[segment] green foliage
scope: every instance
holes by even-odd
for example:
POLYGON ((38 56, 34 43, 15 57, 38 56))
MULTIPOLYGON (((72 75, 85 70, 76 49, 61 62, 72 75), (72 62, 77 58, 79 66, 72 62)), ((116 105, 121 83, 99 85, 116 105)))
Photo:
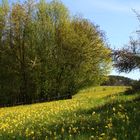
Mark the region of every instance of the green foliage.
POLYGON ((108 86, 106 85, 111 86, 131 86, 137 81, 126 77, 121 76, 109 75, 107 80, 106 81, 101 84, 103 85, 105 85, 108 86))
POLYGON ((126 94, 132 94, 139 93, 140 89, 140 80, 138 81, 134 81, 132 84, 130 89, 126 91, 126 94))
POLYGON ((135 91, 140 91, 140 80, 133 83, 135 84, 132 85, 132 89, 135 91))
POLYGON ((106 48, 107 46, 105 43, 103 34, 102 33, 99 28, 87 20, 85 19, 78 18, 74 18, 73 22, 72 23, 74 27, 75 32, 77 33, 78 39, 79 44, 78 45, 82 51, 80 54, 81 60, 80 58, 79 66, 77 66, 81 69, 78 71, 77 78, 78 85, 81 85, 81 87, 89 84, 96 85, 101 84, 108 72, 111 60, 110 56, 109 58, 110 50, 106 48))
POLYGON ((61 2, 54 0, 50 2, 46 2, 45 0, 41 0, 37 3, 32 0, 30 0, 24 3, 19 2, 9 6, 5 1, 0 5, 0 68, 0 104, 7 104, 23 102, 24 103, 30 103, 36 100, 48 100, 55 97, 61 98, 60 97, 67 94, 71 95, 77 92, 81 87, 89 85, 98 85, 103 82, 109 72, 111 59, 110 57, 110 51, 107 46, 106 40, 104 35, 100 29, 88 20, 81 18, 71 18, 68 10, 61 2))
POLYGON ((120 73, 121 72, 127 72, 127 73, 131 71, 136 69, 140 69, 140 53, 139 38, 136 40, 135 40, 131 38, 129 43, 128 45, 124 47, 119 50, 116 50, 114 53, 114 65, 120 73))

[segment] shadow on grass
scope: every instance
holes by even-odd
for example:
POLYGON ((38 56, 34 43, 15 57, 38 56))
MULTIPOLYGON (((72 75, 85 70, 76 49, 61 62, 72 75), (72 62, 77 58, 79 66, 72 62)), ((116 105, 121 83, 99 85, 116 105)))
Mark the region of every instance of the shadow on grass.
POLYGON ((61 120, 59 124, 54 122, 54 124, 49 126, 50 134, 48 132, 48 139, 52 139, 54 137, 57 139, 62 139, 60 140, 67 139, 65 140, 69 139, 74 140, 72 139, 79 140, 93 139, 97 140, 100 139, 111 140, 109 139, 118 140, 126 140, 124 139, 131 140, 139 140, 140 138, 140 133, 139 135, 140 129, 140 104, 139 100, 125 102, 123 101, 117 101, 113 103, 108 103, 103 106, 101 106, 97 108, 92 108, 88 110, 82 110, 82 108, 79 110, 70 114, 64 115, 59 118, 61 120))
MULTIPOLYGON (((122 101, 114 95, 112 96, 116 98, 116 100, 112 99, 110 96, 106 96, 108 97, 102 99, 102 101, 106 100, 107 103, 103 105, 104 104, 101 105, 101 99, 95 101, 101 106, 96 107, 95 106, 95 102, 94 102, 92 107, 92 103, 91 102, 89 107, 87 103, 87 108, 83 110, 82 105, 79 110, 71 111, 72 110, 67 111, 63 111, 56 115, 52 115, 50 122, 43 123, 45 122, 45 118, 34 124, 32 124, 32 122, 30 127, 33 127, 34 133, 30 134, 28 138, 23 133, 20 137, 17 132, 17 135, 12 135, 15 136, 11 138, 12 134, 9 134, 5 131, 2 136, 0 132, 0 140, 13 140, 11 139, 18 140, 33 140, 31 139, 38 140, 101 140, 99 139, 106 140, 140 140, 140 105, 139 98, 140 96, 133 100, 127 102, 122 100, 122 101)), ((121 98, 123 98, 122 95, 121 98)))

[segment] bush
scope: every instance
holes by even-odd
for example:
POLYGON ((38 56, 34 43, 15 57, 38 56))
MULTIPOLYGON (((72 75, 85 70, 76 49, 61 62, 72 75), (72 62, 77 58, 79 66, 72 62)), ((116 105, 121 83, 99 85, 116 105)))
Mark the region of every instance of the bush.
POLYGON ((132 90, 135 91, 140 91, 140 80, 135 82, 134 82, 132 86, 132 90))
POLYGON ((129 94, 134 94, 139 91, 140 91, 140 80, 138 81, 133 82, 131 86, 133 87, 131 88, 130 88, 124 93, 129 94))

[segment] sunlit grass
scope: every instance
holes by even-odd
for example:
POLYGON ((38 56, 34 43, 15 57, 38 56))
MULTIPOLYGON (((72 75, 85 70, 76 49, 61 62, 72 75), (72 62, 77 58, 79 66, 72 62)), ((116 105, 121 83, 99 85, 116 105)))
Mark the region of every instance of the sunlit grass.
POLYGON ((57 101, 46 103, 40 103, 31 105, 3 108, 0 109, 0 139, 4 140, 13 139, 26 139, 45 140, 49 139, 51 140, 55 139, 64 140, 62 139, 71 140, 75 139, 78 140, 86 140, 92 139, 97 140, 101 139, 110 140, 120 140, 124 139, 135 140, 139 140, 140 136, 139 132, 140 128, 138 124, 140 124, 140 118, 139 120, 140 112, 140 108, 139 101, 131 101, 139 95, 123 95, 123 92, 129 87, 99 87, 93 88, 91 87, 81 91, 72 98, 74 99, 68 100, 57 101))

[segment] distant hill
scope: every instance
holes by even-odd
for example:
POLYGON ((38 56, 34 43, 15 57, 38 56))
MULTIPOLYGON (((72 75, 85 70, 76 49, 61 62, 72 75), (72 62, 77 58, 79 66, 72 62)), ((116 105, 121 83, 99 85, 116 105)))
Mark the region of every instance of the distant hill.
POLYGON ((108 77, 109 77, 107 81, 106 81, 101 85, 114 86, 129 86, 133 84, 136 80, 131 79, 126 77, 113 75, 109 75, 108 77))

